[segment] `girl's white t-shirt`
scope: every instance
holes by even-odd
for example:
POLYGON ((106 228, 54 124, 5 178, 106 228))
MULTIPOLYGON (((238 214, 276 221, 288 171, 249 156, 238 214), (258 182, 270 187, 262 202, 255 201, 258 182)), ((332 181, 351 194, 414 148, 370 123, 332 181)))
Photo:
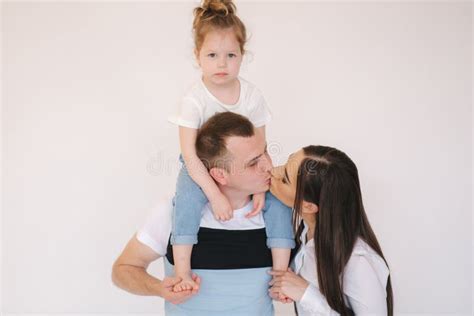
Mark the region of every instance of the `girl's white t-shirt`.
POLYGON ((271 119, 271 113, 261 92, 255 85, 240 77, 238 77, 240 84, 240 92, 239 99, 235 104, 231 105, 225 104, 219 101, 206 87, 202 79, 198 80, 183 97, 179 106, 177 113, 167 120, 177 125, 185 127, 198 129, 212 116, 217 113, 229 111, 245 116, 252 122, 255 127, 260 127, 266 125, 271 119))

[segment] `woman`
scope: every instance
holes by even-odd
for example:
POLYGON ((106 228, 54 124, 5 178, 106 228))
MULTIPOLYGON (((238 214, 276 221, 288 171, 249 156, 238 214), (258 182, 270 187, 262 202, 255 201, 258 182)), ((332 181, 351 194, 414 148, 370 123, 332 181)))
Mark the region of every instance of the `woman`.
POLYGON ((294 209, 294 221, 298 251, 293 260, 294 273, 290 268, 287 272, 272 271, 273 278, 271 282, 270 294, 275 300, 285 296, 290 299, 279 299, 284 302, 296 302, 297 315, 393 315, 393 298, 388 266, 384 258, 381 248, 369 223, 363 206, 357 168, 347 155, 336 149, 323 146, 308 146, 291 155, 285 165, 275 168, 272 172, 271 192, 284 203, 294 209))

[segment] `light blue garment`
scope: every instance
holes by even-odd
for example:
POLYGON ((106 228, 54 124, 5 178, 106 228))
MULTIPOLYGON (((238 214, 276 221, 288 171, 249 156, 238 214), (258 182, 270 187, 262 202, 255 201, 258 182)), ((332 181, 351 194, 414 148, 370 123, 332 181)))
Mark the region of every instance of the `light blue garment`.
POLYGON ((203 209, 208 202, 208 199, 202 190, 194 181, 190 176, 184 163, 182 156, 180 154, 179 159, 182 163, 182 167, 178 176, 175 196, 173 200, 172 225, 171 244, 197 244, 197 234, 199 230, 201 218, 201 213, 203 209))
MULTIPOLYGON (((181 155, 179 160, 184 163, 178 177, 176 188, 176 193, 173 202, 172 229, 171 244, 196 244, 201 218, 201 213, 208 200, 201 188, 195 183, 189 175, 181 155)), ((265 206, 263 210, 263 215, 266 228, 267 240, 267 246, 270 248, 294 248, 295 244, 292 223, 292 210, 281 202, 268 191, 266 194, 265 206)))
MULTIPOLYGON (((268 290, 271 277, 267 272, 271 267, 266 268, 241 269, 223 270, 205 270, 197 269, 192 271, 201 277, 201 284, 199 293, 183 303, 175 305, 165 301, 165 315, 170 316, 220 316, 224 315, 229 316, 274 316, 274 311, 272 300, 268 294, 268 290)), ((173 276, 174 272, 174 268, 165 257, 165 276, 173 276)))

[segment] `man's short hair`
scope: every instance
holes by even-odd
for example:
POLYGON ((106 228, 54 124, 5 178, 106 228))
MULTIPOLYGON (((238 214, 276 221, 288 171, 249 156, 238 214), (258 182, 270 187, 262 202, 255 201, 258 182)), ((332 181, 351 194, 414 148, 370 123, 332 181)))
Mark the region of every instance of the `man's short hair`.
POLYGON ((246 137, 251 137, 255 135, 254 126, 247 117, 231 112, 222 112, 214 115, 204 123, 198 132, 195 146, 197 155, 201 160, 207 169, 209 170, 215 167, 222 168, 229 171, 229 162, 232 158, 226 147, 226 142, 228 138, 233 136, 246 137))

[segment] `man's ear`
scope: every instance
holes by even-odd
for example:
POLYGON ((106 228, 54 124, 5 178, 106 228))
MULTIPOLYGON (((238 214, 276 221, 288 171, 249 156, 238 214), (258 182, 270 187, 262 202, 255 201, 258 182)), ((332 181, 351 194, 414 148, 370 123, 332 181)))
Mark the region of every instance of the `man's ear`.
POLYGON ((319 211, 319 207, 315 204, 310 202, 304 201, 303 200, 302 207, 302 212, 304 213, 315 214, 319 211))
POLYGON ((215 167, 210 169, 209 173, 211 176, 218 184, 225 185, 227 184, 227 173, 225 169, 215 167))

